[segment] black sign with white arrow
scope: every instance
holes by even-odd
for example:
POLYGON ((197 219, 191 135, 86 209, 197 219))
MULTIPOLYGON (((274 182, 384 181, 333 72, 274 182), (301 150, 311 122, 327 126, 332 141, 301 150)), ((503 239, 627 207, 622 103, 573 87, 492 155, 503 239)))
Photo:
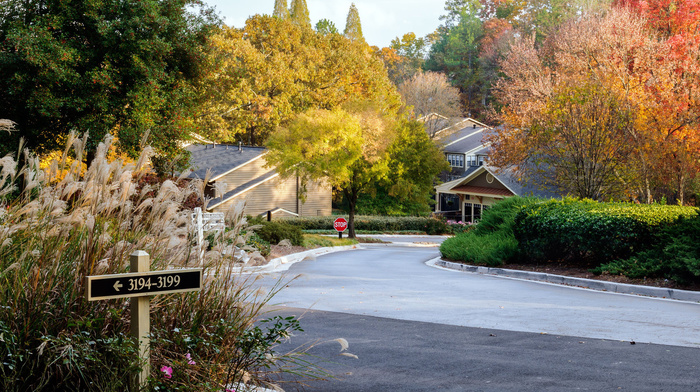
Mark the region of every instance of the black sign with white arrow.
POLYGON ((146 272, 91 276, 87 276, 87 297, 88 301, 143 296, 194 291, 200 290, 202 285, 202 269, 181 269, 179 270, 146 272))

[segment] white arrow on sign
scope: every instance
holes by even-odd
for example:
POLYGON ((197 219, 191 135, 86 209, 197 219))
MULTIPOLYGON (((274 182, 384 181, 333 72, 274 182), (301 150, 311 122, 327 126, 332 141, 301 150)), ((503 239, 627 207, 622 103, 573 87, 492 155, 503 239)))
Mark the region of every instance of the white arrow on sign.
POLYGON ((114 290, 118 292, 121 287, 123 287, 123 285, 118 282, 120 281, 116 281, 114 285, 113 286, 114 290))

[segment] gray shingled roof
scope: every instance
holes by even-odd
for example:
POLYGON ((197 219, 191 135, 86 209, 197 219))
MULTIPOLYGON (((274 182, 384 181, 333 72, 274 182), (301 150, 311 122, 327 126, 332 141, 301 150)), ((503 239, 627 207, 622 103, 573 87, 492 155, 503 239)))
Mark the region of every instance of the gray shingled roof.
POLYGON ((261 156, 267 150, 263 147, 257 147, 243 146, 239 152, 239 146, 233 145, 223 145, 219 144, 213 145, 195 144, 185 147, 191 154, 191 164, 193 172, 189 177, 204 179, 206 175, 207 170, 211 169, 212 173, 212 180, 243 164, 261 156))
POLYGON ((444 145, 443 150, 447 153, 465 153, 484 145, 482 144, 483 132, 486 128, 478 128, 467 127, 459 130, 441 140, 444 145))
POLYGON ((509 188, 519 196, 534 196, 542 198, 558 198, 562 196, 562 193, 556 189, 545 189, 539 184, 520 181, 512 170, 506 169, 498 171, 492 167, 488 167, 489 170, 498 180, 509 188))

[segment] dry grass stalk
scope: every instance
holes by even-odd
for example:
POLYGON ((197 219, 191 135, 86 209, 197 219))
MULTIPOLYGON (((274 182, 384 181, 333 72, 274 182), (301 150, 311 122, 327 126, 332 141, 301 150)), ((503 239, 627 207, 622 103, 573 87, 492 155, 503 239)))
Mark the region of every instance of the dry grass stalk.
MULTIPOLYGON (((227 231, 221 238, 222 247, 207 253, 203 264, 198 264, 191 234, 191 210, 183 208, 183 202, 193 193, 206 204, 204 193, 205 182, 195 180, 184 186, 177 186, 185 179, 167 180, 157 190, 147 186, 139 189, 139 182, 147 173, 146 163, 153 150, 146 147, 135 165, 108 160, 107 153, 112 140, 108 137, 99 145, 95 158, 85 171, 81 164, 87 139, 70 134, 65 152, 45 170, 40 169, 38 159, 26 150, 25 155, 26 166, 17 171, 16 161, 10 157, 0 159, 0 279, 0 336, 12 341, 12 349, 28 353, 40 348, 41 356, 25 360, 0 382, 0 390, 41 390, 48 385, 54 388, 84 388, 88 390, 119 390, 124 375, 119 368, 91 373, 69 355, 78 346, 58 344, 70 336, 95 333, 102 337, 123 336, 129 329, 128 299, 89 302, 84 299, 86 275, 128 273, 129 255, 136 250, 144 250, 151 255, 151 270, 200 266, 209 277, 202 291, 195 294, 153 296, 151 320, 154 333, 170 342, 153 346, 154 365, 175 362, 182 354, 176 338, 184 331, 195 336, 215 332, 216 346, 190 346, 201 365, 190 370, 190 382, 203 382, 215 389, 225 384, 226 366, 237 354, 237 339, 260 317, 264 305, 281 286, 262 293, 252 288, 252 278, 237 274, 231 265, 237 263, 234 250, 246 244, 244 206, 238 205, 226 212, 227 231), (17 196, 17 184, 20 177, 24 180, 22 192, 17 196), (227 332, 216 335, 215 328, 225 328, 227 332), (68 158, 71 154, 76 158, 69 164, 68 158), (26 367, 40 366, 42 371, 26 367)), ((262 382, 266 374, 246 369, 253 382, 262 382)))

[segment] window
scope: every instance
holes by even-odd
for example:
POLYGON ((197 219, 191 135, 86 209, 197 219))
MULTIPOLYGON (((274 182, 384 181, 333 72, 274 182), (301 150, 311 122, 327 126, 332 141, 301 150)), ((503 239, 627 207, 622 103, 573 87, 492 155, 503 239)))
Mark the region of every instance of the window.
POLYGON ((447 154, 447 159, 451 166, 454 167, 464 167, 464 155, 460 154, 447 154))
POLYGON ((480 220, 482 215, 482 204, 470 203, 464 203, 464 222, 472 222, 474 223, 480 220))
POLYGON ((467 156, 467 162, 468 166, 472 166, 473 167, 478 166, 482 166, 484 162, 484 156, 470 155, 471 156, 467 156))

